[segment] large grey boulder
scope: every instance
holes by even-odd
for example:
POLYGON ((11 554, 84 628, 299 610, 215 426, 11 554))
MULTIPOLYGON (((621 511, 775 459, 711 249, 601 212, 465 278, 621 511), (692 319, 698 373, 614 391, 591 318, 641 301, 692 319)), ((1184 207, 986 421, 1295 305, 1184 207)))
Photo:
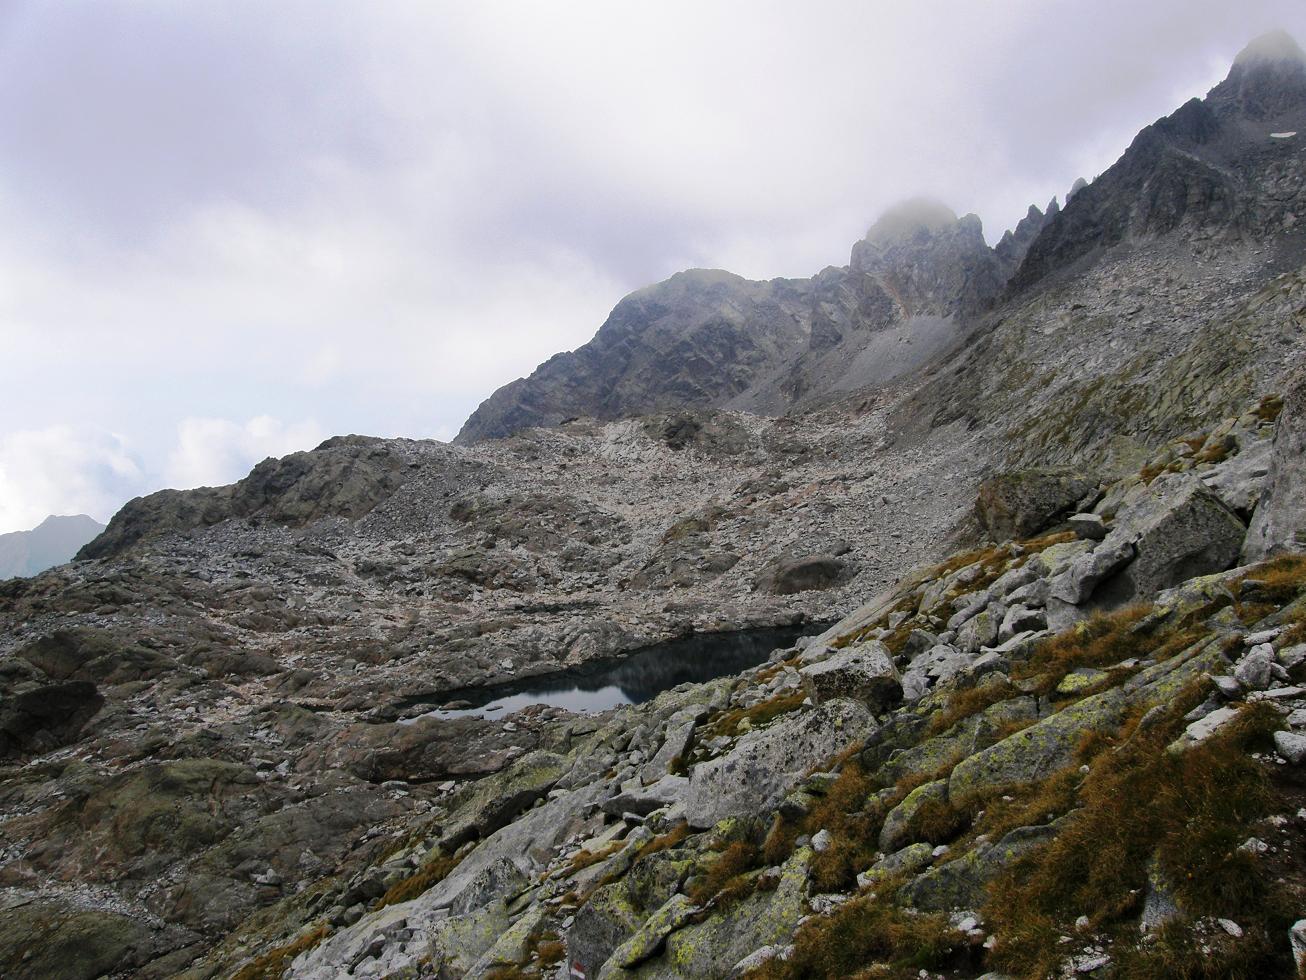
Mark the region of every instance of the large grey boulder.
POLYGON ((1264 490, 1253 514, 1242 552, 1242 563, 1259 561, 1279 552, 1306 549, 1306 369, 1300 369, 1293 375, 1283 399, 1283 407, 1277 421, 1264 490))
POLYGON ((877 640, 849 647, 820 662, 803 667, 800 672, 804 689, 816 704, 821 704, 838 698, 849 698, 866 704, 876 714, 902 700, 902 685, 900 676, 886 647, 877 640))
POLYGON ((1079 503, 1097 490, 1098 482, 1086 473, 1067 468, 1039 468, 999 474, 981 483, 976 503, 976 515, 986 534, 996 542, 1029 537, 1053 524, 1058 519, 1076 511, 1079 503))
POLYGON ((847 746, 866 734, 872 718, 865 704, 847 699, 837 699, 810 709, 796 711, 765 728, 748 733, 727 753, 693 768, 685 801, 685 816, 692 827, 708 828, 725 818, 773 810, 812 768, 823 765, 847 746))
POLYGON ((1246 531, 1241 521, 1216 495, 1191 474, 1167 474, 1157 478, 1118 512, 1113 530, 1094 552, 1105 549, 1120 552, 1128 545, 1134 548, 1136 556, 1119 574, 1099 586, 1095 598, 1108 606, 1142 600, 1191 578, 1225 570, 1237 561, 1246 531))
POLYGON ((844 584, 856 574, 857 568, 852 562, 830 555, 809 555, 796 558, 781 558, 768 563, 756 576, 754 583, 755 590, 775 595, 787 595, 805 591, 829 589, 844 584))
POLYGON ((1048 596, 1076 606, 1087 600, 1100 582, 1130 562, 1135 556, 1134 545, 1122 537, 1111 541, 1109 537, 1093 550, 1075 559, 1066 570, 1057 575, 1050 583, 1048 596))

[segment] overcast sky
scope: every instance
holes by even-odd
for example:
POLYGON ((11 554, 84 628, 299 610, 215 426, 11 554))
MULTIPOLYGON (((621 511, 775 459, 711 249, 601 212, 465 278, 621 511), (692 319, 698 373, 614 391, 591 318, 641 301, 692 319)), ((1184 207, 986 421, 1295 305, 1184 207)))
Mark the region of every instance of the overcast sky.
POLYGON ((803 276, 846 262, 850 246, 885 206, 923 192, 980 215, 992 242, 1026 210, 1111 165, 1138 129, 1215 84, 1250 36, 1281 25, 1306 41, 1306 5, 1299 0, 995 0, 991 2, 506 2, 0 2, 0 532, 33 526, 49 513, 87 512, 103 521, 128 497, 160 488, 231 482, 256 462, 347 432, 449 439, 479 400, 549 356, 587 341, 622 294, 689 266, 723 267, 752 277, 803 276))

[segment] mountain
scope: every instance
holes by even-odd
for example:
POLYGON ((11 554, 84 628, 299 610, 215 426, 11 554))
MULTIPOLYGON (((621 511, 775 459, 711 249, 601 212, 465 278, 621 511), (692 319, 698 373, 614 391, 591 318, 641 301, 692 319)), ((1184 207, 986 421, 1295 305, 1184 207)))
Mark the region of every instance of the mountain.
POLYGON ((80 548, 100 534, 106 527, 86 515, 70 516, 49 516, 34 529, 0 535, 0 579, 18 576, 31 576, 51 567, 71 560, 80 548))
MULTIPOLYGON (((732 408, 774 414, 803 409, 855 391, 877 391, 915 373, 944 350, 964 344, 972 332, 1028 310, 1031 296, 1061 274, 1078 278, 1105 262, 1120 262, 1126 288, 1153 266, 1155 245, 1131 258, 1130 250, 1141 242, 1168 243, 1167 276, 1219 282, 1218 312, 1227 316, 1229 299, 1301 265, 1306 194, 1301 149, 1306 136, 1306 63, 1292 38, 1276 32, 1247 46, 1222 84, 1141 132, 1118 162, 1091 184, 1076 183, 1065 208, 1034 209, 992 249, 986 246, 977 217, 958 218, 940 204, 915 201, 887 213, 853 249, 850 265, 803 280, 746 281, 722 272, 688 272, 635 293, 619 303, 592 341, 571 353, 557 355, 530 375, 495 392, 469 418, 455 441, 465 444, 579 416, 609 419, 683 406, 732 408), (1247 251, 1268 248, 1275 253, 1268 261, 1247 251)), ((1201 315, 1213 298, 1198 290, 1173 297, 1181 317, 1201 315)), ((1117 320, 1122 312, 1097 301, 1080 304, 1117 320)))
POLYGON ((1026 217, 992 249, 975 220, 928 200, 893 208, 853 248, 848 265, 805 279, 752 283, 724 272, 688 271, 622 300, 591 343, 491 396, 456 443, 346 436, 259 466, 233 486, 161 492, 130 501, 72 563, 0 585, 0 975, 20 977, 588 977, 1107 976, 1291 976, 1306 947, 1306 823, 1306 498, 1306 253, 1299 224, 1306 215, 1306 57, 1282 34, 1253 41, 1218 87, 1144 130, 1108 172, 1026 217), (527 690, 611 696, 601 711, 573 713, 560 699, 498 714, 477 708, 527 690), (635 664, 640 678, 614 694, 585 686, 635 664), (768 660, 740 670, 735 655, 771 646, 768 660), (707 660, 732 661, 726 674, 700 683, 707 660))
POLYGON ((691 270, 629 295, 619 303, 592 341, 574 352, 555 356, 530 376, 497 390, 467 421, 454 442, 465 444, 583 415, 605 420, 680 408, 721 408, 775 414, 867 386, 883 386, 916 370, 958 337, 957 322, 983 308, 1001 289, 1005 280, 1003 260, 985 244, 978 217, 959 218, 938 202, 911 201, 887 212, 854 247, 848 267, 827 269, 810 279, 755 282, 718 270, 691 270))

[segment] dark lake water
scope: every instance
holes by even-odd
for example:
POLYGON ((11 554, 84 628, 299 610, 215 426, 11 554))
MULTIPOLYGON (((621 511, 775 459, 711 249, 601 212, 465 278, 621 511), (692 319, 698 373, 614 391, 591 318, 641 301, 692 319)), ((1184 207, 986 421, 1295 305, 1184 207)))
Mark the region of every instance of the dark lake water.
POLYGON ((595 712, 618 706, 647 701, 662 691, 686 682, 699 683, 740 671, 765 661, 774 650, 791 646, 801 637, 822 631, 824 624, 807 624, 802 626, 704 633, 647 647, 615 660, 598 661, 573 670, 529 678, 522 681, 458 694, 449 698, 471 702, 471 708, 433 710, 425 716, 446 719, 470 716, 500 718, 535 703, 554 706, 577 712, 595 712))

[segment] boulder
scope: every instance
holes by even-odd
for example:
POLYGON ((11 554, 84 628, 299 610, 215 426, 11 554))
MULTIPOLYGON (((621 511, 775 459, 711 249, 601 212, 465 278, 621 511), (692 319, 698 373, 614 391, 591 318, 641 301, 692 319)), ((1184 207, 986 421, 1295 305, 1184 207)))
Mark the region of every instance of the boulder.
POLYGON ((898 899, 917 908, 928 910, 975 909, 981 907, 987 899, 987 885, 1006 867, 1055 837, 1060 826, 1066 817, 1047 825, 1023 827, 1012 830, 995 843, 982 843, 959 857, 929 869, 899 890, 898 899))
POLYGON ((1114 541, 1105 540, 1091 551, 1078 557, 1050 582, 1049 597, 1077 606, 1089 599, 1098 584, 1131 561, 1135 556, 1134 546, 1128 540, 1118 539, 1114 541))
POLYGON ((628 813, 644 816, 665 806, 673 804, 685 796, 690 781, 687 777, 676 775, 666 775, 652 784, 635 788, 627 788, 604 802, 602 807, 604 811, 616 816, 628 813))
POLYGON ((726 817, 754 814, 774 809, 811 769, 824 765, 844 748, 865 735, 872 717, 864 704, 846 699, 835 699, 812 709, 796 711, 764 728, 745 734, 727 754, 694 766, 685 803, 685 814, 691 826, 707 829, 726 817))
POLYGON ((948 798, 948 780, 940 779, 917 787, 887 815, 880 834, 879 847, 882 852, 889 853, 897 851, 914 842, 920 833, 917 818, 924 809, 946 806, 948 798))
POLYGON ((1120 573, 1101 585, 1097 599, 1108 606, 1149 599, 1158 592, 1195 577, 1226 570, 1237 561, 1246 531, 1240 519, 1214 494, 1191 474, 1167 474, 1157 478, 1117 514, 1114 528, 1096 550, 1111 549, 1121 553, 1127 545, 1132 545, 1137 555, 1120 573))
POLYGON ((803 667, 800 671, 804 690, 818 705, 841 697, 866 703, 873 713, 879 713, 899 702, 903 694, 901 680, 891 655, 883 644, 876 640, 851 646, 820 662, 803 667))
POLYGON ((43 685, 30 685, 9 694, 0 705, 0 758, 8 758, 23 754, 49 751, 75 741, 86 723, 99 712, 104 703, 104 698, 93 683, 82 679, 43 685))
POLYGON ((824 590, 844 584, 856 575, 857 569, 853 563, 837 557, 825 555, 812 555, 796 558, 783 558, 774 560, 763 567, 754 580, 754 590, 776 595, 787 595, 810 590, 824 590))
POLYGON ((1078 470, 1059 468, 1039 468, 1000 474, 982 482, 976 503, 976 515, 988 537, 997 542, 1031 537, 1054 523, 1063 516, 1074 512, 1085 498, 1097 491, 1099 481, 1078 470))
POLYGON ((1249 691, 1262 691, 1269 687, 1274 678, 1273 669, 1276 665, 1273 647, 1268 643, 1263 643, 1252 648, 1235 666, 1234 677, 1243 689, 1249 691))
POLYGON ((1241 563, 1252 563, 1284 551, 1302 550, 1306 545, 1306 368, 1298 368, 1289 381, 1283 397, 1283 406, 1277 421, 1264 489, 1254 511, 1242 550, 1241 563))
POLYGON ((688 925, 667 936, 663 956, 645 961, 636 972, 613 974, 617 976, 637 976, 642 980, 722 980, 730 976, 734 964, 761 947, 790 942, 800 920, 806 913, 808 869, 813 854, 809 848, 799 848, 781 867, 778 882, 773 891, 759 889, 751 895, 720 911, 700 924, 688 925))

